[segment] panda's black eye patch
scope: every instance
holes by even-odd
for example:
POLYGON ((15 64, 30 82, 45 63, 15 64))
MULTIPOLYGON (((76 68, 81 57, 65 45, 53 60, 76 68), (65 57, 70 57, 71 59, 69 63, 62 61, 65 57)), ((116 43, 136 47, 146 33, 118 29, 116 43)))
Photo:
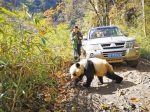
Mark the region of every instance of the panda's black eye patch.
POLYGON ((73 75, 74 76, 76 76, 75 72, 73 75))
POLYGON ((79 63, 76 63, 76 66, 77 68, 81 66, 80 65, 79 63))

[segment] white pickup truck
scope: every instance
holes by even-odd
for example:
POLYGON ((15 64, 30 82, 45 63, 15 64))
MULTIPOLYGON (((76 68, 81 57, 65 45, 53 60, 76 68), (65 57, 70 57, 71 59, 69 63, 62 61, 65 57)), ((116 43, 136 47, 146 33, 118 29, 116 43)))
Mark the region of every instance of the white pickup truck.
POLYGON ((110 63, 114 63, 126 61, 127 65, 128 65, 131 67, 136 67, 138 64, 138 60, 140 56, 140 48, 138 44, 136 42, 135 38, 133 38, 125 36, 117 26, 103 26, 105 27, 100 27, 92 28, 88 31, 88 35, 85 37, 84 38, 83 43, 83 47, 86 53, 86 58, 91 58, 95 57, 105 59, 110 63))

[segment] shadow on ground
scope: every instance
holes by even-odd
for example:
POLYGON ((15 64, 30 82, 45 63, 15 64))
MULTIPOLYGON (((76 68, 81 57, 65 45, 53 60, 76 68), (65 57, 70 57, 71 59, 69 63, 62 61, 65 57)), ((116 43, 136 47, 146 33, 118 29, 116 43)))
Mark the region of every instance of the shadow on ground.
POLYGON ((124 89, 129 88, 133 86, 135 86, 137 85, 129 81, 124 81, 120 84, 116 84, 115 82, 110 82, 106 84, 100 85, 98 86, 100 87, 95 87, 85 88, 81 86, 77 86, 81 89, 79 90, 87 90, 89 94, 90 93, 94 93, 103 95, 112 94, 116 94, 114 92, 120 89, 124 89))
POLYGON ((111 64, 113 67, 115 71, 120 71, 121 70, 125 71, 132 70, 136 70, 140 72, 150 72, 150 68, 149 70, 150 66, 150 62, 149 61, 145 61, 141 59, 140 60, 138 66, 135 68, 133 68, 127 65, 126 62, 120 63, 113 63, 111 64))

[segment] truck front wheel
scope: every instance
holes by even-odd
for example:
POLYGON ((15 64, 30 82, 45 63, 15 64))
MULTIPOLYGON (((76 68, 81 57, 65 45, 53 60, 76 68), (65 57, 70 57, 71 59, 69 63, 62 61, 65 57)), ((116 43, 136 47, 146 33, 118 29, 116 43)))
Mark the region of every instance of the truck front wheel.
POLYGON ((126 61, 127 65, 133 68, 136 68, 138 64, 139 61, 137 60, 134 60, 130 61, 126 61))

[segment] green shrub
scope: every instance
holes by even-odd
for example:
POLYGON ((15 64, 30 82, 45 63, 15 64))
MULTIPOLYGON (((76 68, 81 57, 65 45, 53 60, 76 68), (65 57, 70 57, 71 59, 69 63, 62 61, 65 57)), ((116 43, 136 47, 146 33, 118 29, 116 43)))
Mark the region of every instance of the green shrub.
POLYGON ((70 32, 68 28, 68 24, 61 24, 56 27, 51 26, 46 20, 39 18, 33 19, 28 17, 24 12, 17 12, 17 16, 16 14, 7 10, 4 10, 3 14, 1 14, 1 20, 0 31, 0 59, 1 63, 0 76, 2 76, 0 80, 2 84, 1 94, 2 94, 1 102, 2 106, 1 106, 3 111, 21 111, 24 109, 29 108, 34 110, 38 109, 42 107, 46 107, 55 101, 57 94, 56 88, 62 79, 58 76, 63 74, 61 71, 65 68, 67 64, 72 57, 70 54, 71 50, 71 44, 69 36, 70 32))

